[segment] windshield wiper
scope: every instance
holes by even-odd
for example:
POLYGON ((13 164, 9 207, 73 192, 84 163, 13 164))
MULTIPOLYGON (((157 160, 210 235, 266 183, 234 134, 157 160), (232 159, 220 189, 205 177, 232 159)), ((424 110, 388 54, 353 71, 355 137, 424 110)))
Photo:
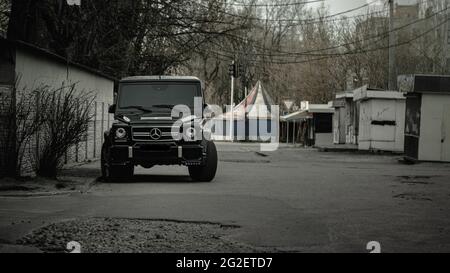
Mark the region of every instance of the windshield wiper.
POLYGON ((153 113, 153 110, 145 108, 146 107, 140 106, 129 106, 125 107, 121 107, 121 109, 135 109, 148 113, 153 113))

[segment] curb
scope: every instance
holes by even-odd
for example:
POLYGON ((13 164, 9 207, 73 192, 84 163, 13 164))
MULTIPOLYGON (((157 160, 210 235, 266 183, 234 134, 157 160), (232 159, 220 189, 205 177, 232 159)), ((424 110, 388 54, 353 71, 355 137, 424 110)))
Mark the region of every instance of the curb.
POLYGON ((318 151, 321 152, 349 152, 358 153, 362 153, 364 152, 357 150, 359 149, 349 148, 327 148, 317 147, 318 151))
POLYGON ((86 184, 84 188, 81 192, 81 194, 85 194, 89 193, 89 192, 95 185, 99 184, 99 178, 92 178, 91 181, 86 184))
POLYGON ((404 155, 404 153, 392 151, 374 150, 361 150, 353 148, 333 148, 317 147, 317 148, 319 152, 328 153, 352 153, 364 155, 371 155, 400 156, 404 155))
POLYGON ((23 198, 44 197, 49 197, 60 196, 76 194, 84 194, 88 193, 90 189, 98 183, 98 178, 92 178, 89 182, 84 185, 82 190, 66 191, 59 191, 45 192, 23 193, 12 193, 0 194, 0 198, 23 198))
POLYGON ((0 197, 14 198, 18 198, 37 197, 45 197, 58 196, 74 194, 78 193, 82 193, 82 191, 64 191, 60 192, 46 192, 26 193, 18 193, 4 194, 0 194, 0 197))

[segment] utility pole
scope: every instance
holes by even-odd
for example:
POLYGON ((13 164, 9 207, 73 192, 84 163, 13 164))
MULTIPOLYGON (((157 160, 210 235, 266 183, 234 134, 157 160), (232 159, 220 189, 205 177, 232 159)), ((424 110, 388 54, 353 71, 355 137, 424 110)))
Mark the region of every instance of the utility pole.
MULTIPOLYGON (((444 52, 444 65, 447 72, 450 68, 450 21, 447 21, 444 28, 445 33, 444 34, 444 46, 443 44, 444 52)), ((443 8, 447 9, 447 11, 444 16, 448 19, 450 19, 450 10, 448 9, 450 4, 448 1, 446 3, 445 1, 445 6, 443 8)))
POLYGON ((394 20, 394 13, 395 3, 394 5, 395 0, 388 0, 389 4, 389 83, 388 88, 391 92, 397 89, 396 61, 394 60, 396 59, 395 52, 395 38, 394 27, 395 29, 394 20))
POLYGON ((233 73, 229 73, 231 74, 231 106, 230 129, 230 138, 231 142, 234 142, 234 79, 236 75, 236 66, 235 61, 232 61, 232 65, 233 73))

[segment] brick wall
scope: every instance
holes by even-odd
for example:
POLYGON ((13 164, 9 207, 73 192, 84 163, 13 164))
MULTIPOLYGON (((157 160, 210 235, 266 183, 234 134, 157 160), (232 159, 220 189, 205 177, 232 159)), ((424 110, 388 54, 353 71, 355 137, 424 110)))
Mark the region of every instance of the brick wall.
POLYGON ((4 170, 3 165, 4 160, 8 160, 4 157, 7 155, 5 144, 4 142, 9 129, 7 125, 8 114, 7 114, 10 110, 11 103, 12 87, 8 85, 0 85, 0 176, 4 174, 4 170))

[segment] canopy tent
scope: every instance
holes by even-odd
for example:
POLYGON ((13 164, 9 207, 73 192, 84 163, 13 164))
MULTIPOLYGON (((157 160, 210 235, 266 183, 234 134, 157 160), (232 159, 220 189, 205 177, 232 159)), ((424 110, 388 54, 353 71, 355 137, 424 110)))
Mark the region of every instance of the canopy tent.
POLYGON ((272 106, 275 105, 272 99, 263 87, 260 81, 258 82, 246 98, 233 108, 233 110, 225 113, 215 118, 214 121, 213 136, 215 140, 231 140, 230 135, 231 120, 234 120, 234 139, 239 140, 247 140, 254 141, 265 140, 269 136, 278 136, 278 111, 273 111, 272 106))
POLYGON ((300 120, 309 118, 313 118, 312 117, 311 113, 305 110, 303 110, 293 113, 280 117, 280 118, 282 122, 287 121, 287 122, 300 120))
MULTIPOLYGON (((259 81, 245 99, 233 108, 233 116, 234 120, 244 120, 245 118, 256 119, 272 119, 271 106, 275 105, 271 97, 267 93, 262 86, 261 81, 259 81)), ((231 111, 230 111, 218 117, 219 118, 225 120, 231 120, 231 111)))
POLYGON ((281 121, 295 121, 313 118, 313 114, 318 113, 326 113, 333 114, 335 111, 331 104, 308 104, 306 108, 297 112, 286 115, 281 117, 281 121))

